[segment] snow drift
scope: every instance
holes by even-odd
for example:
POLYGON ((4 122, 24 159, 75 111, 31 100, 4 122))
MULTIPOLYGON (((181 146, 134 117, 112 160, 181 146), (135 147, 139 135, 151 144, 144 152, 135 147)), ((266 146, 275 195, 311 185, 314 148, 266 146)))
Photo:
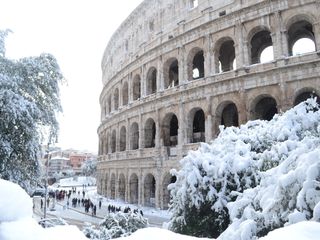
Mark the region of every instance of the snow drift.
MULTIPOLYGON (((203 143, 197 151, 190 152, 181 162, 181 171, 171 171, 177 177, 177 181, 169 186, 172 195, 171 208, 173 215, 170 223, 171 229, 185 229, 184 226, 188 226, 190 219, 187 214, 192 212, 192 219, 205 206, 209 205, 212 212, 225 215, 212 225, 220 231, 214 234, 221 234, 219 239, 252 239, 258 236, 264 236, 271 230, 299 222, 311 220, 320 221, 320 111, 316 99, 310 99, 283 114, 276 115, 271 121, 252 120, 240 127, 221 128, 221 133, 212 143, 208 144, 203 143), (197 211, 190 211, 193 207, 197 211)), ((211 219, 203 215, 201 219, 211 219)))

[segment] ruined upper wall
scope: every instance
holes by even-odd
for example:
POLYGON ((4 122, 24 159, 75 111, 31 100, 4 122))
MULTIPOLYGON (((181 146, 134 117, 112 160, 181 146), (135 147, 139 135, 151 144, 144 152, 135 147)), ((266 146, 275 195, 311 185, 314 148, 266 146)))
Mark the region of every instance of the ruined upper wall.
POLYGON ((194 7, 194 0, 145 0, 136 8, 120 26, 111 38, 105 50, 102 61, 103 81, 104 85, 118 73, 123 68, 136 60, 142 55, 152 49, 170 40, 207 22, 212 21, 220 17, 246 7, 267 0, 198 0, 198 6, 194 7))

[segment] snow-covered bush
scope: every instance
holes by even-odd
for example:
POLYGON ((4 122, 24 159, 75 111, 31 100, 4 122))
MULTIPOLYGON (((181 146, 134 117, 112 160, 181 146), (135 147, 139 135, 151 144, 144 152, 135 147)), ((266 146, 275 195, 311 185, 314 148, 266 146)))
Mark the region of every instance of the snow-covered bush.
POLYGON ((139 229, 147 227, 148 223, 147 219, 138 213, 129 212, 129 213, 118 212, 116 213, 109 213, 105 218, 99 225, 98 229, 90 225, 85 227, 83 231, 86 236, 93 240, 98 240, 102 239, 105 240, 128 236, 139 229))
POLYGON ((171 172, 177 177, 177 181, 169 186, 172 198, 171 205, 172 218, 170 222, 170 228, 178 232, 198 236, 216 237, 224 232, 219 238, 224 239, 251 239, 255 236, 263 236, 270 230, 301 221, 313 219, 319 221, 320 195, 320 111, 315 99, 310 99, 283 114, 277 115, 269 122, 260 120, 252 121, 238 128, 233 127, 221 129, 221 133, 211 144, 202 144, 198 150, 189 153, 181 162, 181 170, 171 172))

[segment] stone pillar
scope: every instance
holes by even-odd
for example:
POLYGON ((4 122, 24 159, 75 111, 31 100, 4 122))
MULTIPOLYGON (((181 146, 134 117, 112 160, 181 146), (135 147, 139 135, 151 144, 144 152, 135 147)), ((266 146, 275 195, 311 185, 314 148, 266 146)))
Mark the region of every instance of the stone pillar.
POLYGON ((184 103, 180 102, 178 106, 179 107, 178 120, 178 126, 179 124, 178 133, 178 146, 182 146, 182 145, 186 144, 186 122, 185 124, 186 118, 184 108, 184 103))
POLYGON ((275 31, 276 32, 271 34, 273 44, 274 52, 274 59, 278 60, 283 58, 289 56, 288 41, 287 36, 287 32, 283 23, 281 13, 280 11, 274 13, 275 31))
POLYGON ((130 127, 128 118, 126 118, 126 150, 130 150, 130 146, 131 148, 130 143, 130 127))
POLYGON ((143 149, 144 147, 144 134, 145 136, 144 129, 144 125, 142 121, 142 116, 143 115, 139 114, 139 149, 143 149))
POLYGON ((314 24, 313 26, 314 30, 313 29, 315 38, 316 51, 320 51, 320 18, 319 21, 314 24))
POLYGON ((138 205, 140 205, 144 204, 144 187, 143 178, 142 171, 140 168, 140 173, 138 177, 139 178, 138 181, 138 205))
POLYGON ((211 75, 211 56, 210 52, 211 46, 211 40, 210 35, 207 35, 204 40, 205 44, 204 42, 205 49, 204 47, 204 73, 205 71, 204 77, 212 76, 211 75))
POLYGON ((187 83, 188 79, 186 57, 186 51, 184 46, 180 47, 179 46, 178 52, 178 56, 179 76, 179 85, 187 83))
POLYGON ((133 81, 132 77, 132 73, 129 73, 128 78, 128 101, 130 104, 133 100, 133 86, 132 81, 133 81))
POLYGON ((163 71, 163 67, 162 56, 160 56, 158 61, 157 64, 157 92, 165 90, 164 89, 164 84, 163 71))
POLYGON ((155 197, 155 207, 157 208, 161 208, 160 190, 162 184, 160 183, 161 175, 158 171, 158 173, 156 177, 155 175, 156 182, 155 197))
POLYGON ((235 53, 236 62, 237 68, 245 67, 246 66, 250 65, 249 62, 249 58, 248 43, 246 38, 246 34, 244 34, 244 30, 243 25, 239 20, 236 25, 235 33, 236 35, 236 39, 233 40, 237 41, 234 43, 235 53))
POLYGON ((146 70, 146 69, 145 65, 142 65, 141 70, 141 81, 140 85, 141 91, 140 89, 141 93, 141 98, 142 98, 146 96, 146 87, 147 83, 146 85, 147 80, 146 73, 147 75, 146 70))
POLYGON ((119 123, 117 123, 116 128, 116 150, 115 148, 116 151, 114 152, 119 152, 120 150, 120 134, 119 123))
POLYGON ((160 135, 161 131, 160 126, 161 126, 160 121, 161 121, 160 119, 160 115, 158 109, 156 109, 156 114, 155 125, 156 129, 155 142, 155 147, 157 148, 161 147, 160 137, 161 133, 160 135))
POLYGON ((119 178, 118 174, 116 174, 115 179, 115 199, 118 199, 119 197, 119 180, 118 176, 119 178))

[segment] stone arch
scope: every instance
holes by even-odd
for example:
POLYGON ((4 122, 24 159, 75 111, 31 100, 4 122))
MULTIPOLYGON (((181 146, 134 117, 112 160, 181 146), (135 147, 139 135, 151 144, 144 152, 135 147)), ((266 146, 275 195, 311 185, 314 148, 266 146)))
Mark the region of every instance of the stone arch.
POLYGON ((128 83, 127 81, 123 83, 122 90, 122 104, 123 106, 128 104, 129 97, 127 96, 129 96, 128 87, 128 83))
POLYGON ((273 117, 278 111, 277 107, 277 103, 275 99, 269 95, 261 95, 257 97, 256 98, 251 104, 251 119, 257 119, 270 121, 273 117))
POLYGON ((202 78, 205 76, 204 67, 204 53, 203 49, 199 48, 200 47, 195 47, 189 52, 187 64, 188 64, 188 69, 187 67, 188 74, 188 78, 189 80, 193 80, 197 79, 202 78))
POLYGON ((114 130, 112 131, 111 142, 111 153, 117 152, 116 151, 116 130, 114 130))
POLYGON ((229 37, 224 37, 217 41, 217 42, 215 46, 215 60, 216 72, 225 72, 229 71, 234 70, 235 60, 235 48, 234 46, 235 44, 233 39, 229 37))
POLYGON ((170 190, 168 188, 169 184, 177 182, 176 181, 176 176, 173 176, 169 173, 167 173, 164 178, 163 180, 162 187, 162 197, 163 197, 162 201, 163 205, 162 207, 163 209, 167 209, 169 208, 170 198, 171 200, 170 194, 170 190))
POLYGON ((174 56, 173 58, 169 58, 164 64, 163 71, 164 87, 165 89, 168 88, 176 86, 180 85, 179 84, 179 68, 178 61, 174 56))
POLYGON ((129 187, 129 194, 130 198, 129 200, 131 204, 138 204, 139 196, 139 183, 138 176, 134 173, 130 176, 129 187))
POLYGON ((155 147, 155 142, 156 128, 155 121, 151 118, 149 118, 146 122, 144 132, 145 130, 145 148, 151 148, 155 147))
POLYGON ((126 184, 125 176, 122 172, 119 176, 119 181, 118 194, 119 199, 125 201, 126 184))
POLYGON ((155 207, 155 201, 156 185, 156 181, 155 177, 151 174, 147 174, 144 180, 144 205, 146 206, 155 207))
POLYGON ((117 87, 114 92, 114 96, 113 94, 114 98, 113 99, 114 101, 114 110, 118 110, 119 106, 119 91, 117 87))
POLYGON ((126 127, 124 126, 122 126, 120 130, 120 151, 125 151, 126 149, 126 127))
POLYGON ((140 75, 137 74, 133 79, 133 100, 137 100, 141 98, 141 80, 140 75))
POLYGON ((110 181, 111 193, 110 198, 113 199, 115 199, 116 195, 115 197, 116 183, 116 178, 114 172, 113 174, 112 172, 110 181))
POLYGON ((239 126, 239 120, 238 111, 237 107, 235 103, 231 101, 225 101, 221 103, 220 103, 217 109, 216 114, 219 125, 223 125, 226 127, 235 126, 235 127, 239 126))
MULTIPOLYGON (((255 28, 249 33, 249 37, 248 42, 250 43, 249 50, 250 60, 251 64, 254 64, 261 63, 261 56, 264 50, 265 50, 269 47, 272 47, 273 45, 271 34, 270 30, 267 27, 263 26, 259 26, 255 28)), ((270 60, 273 60, 273 56, 272 59, 270 60)))
POLYGON ((188 142, 191 143, 201 142, 205 142, 205 115, 203 110, 201 109, 203 108, 194 108, 189 112, 188 117, 188 142))
POLYGON ((178 131, 179 127, 178 123, 178 119, 174 113, 168 113, 163 120, 162 125, 162 135, 164 146, 176 146, 178 143, 178 131))
POLYGON ((131 124, 130 133, 130 142, 131 150, 135 150, 139 148, 139 127, 137 123, 135 122, 131 124))
MULTIPOLYGON (((315 51, 316 47, 315 40, 315 36, 313 28, 313 24, 314 20, 308 15, 297 15, 288 20, 287 27, 288 30, 287 33, 288 47, 289 55, 292 56, 300 53, 294 53, 293 49, 295 44, 300 40, 305 38, 310 40, 314 43, 314 47, 315 46, 313 51, 315 51)), ((307 52, 301 52, 301 53, 305 53, 310 51, 305 51, 307 52)))
POLYGON ((155 67, 151 67, 148 71, 147 76, 147 83, 146 81, 147 87, 146 85, 147 89, 146 89, 147 91, 147 95, 149 95, 155 93, 156 93, 157 87, 157 69, 155 67))
POLYGON ((320 99, 319 95, 315 89, 311 88, 302 88, 304 89, 300 89, 295 95, 294 102, 293 101, 293 106, 295 106, 311 97, 316 97, 317 99, 317 103, 320 104, 320 99))

